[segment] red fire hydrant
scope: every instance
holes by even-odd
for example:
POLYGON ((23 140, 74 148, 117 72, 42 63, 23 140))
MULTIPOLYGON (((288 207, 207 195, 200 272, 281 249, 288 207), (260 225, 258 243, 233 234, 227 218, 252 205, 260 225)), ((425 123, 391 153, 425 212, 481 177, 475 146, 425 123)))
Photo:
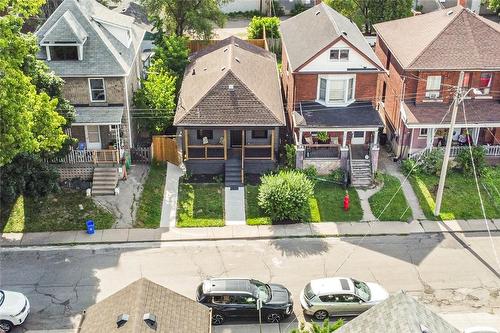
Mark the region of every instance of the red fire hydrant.
POLYGON ((349 208, 349 201, 350 201, 348 192, 346 190, 346 194, 345 194, 343 203, 344 205, 344 209, 346 212, 349 208))

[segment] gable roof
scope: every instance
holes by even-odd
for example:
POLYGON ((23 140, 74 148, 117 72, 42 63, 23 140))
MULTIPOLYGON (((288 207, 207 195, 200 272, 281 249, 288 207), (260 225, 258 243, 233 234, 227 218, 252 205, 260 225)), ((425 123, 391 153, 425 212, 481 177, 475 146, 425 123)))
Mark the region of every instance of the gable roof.
POLYGON ((179 96, 179 100, 174 120, 174 125, 211 125, 215 126, 238 125, 283 126, 285 122, 278 71, 274 54, 233 36, 231 36, 194 54, 185 72, 179 96), (229 91, 229 85, 233 85, 233 91, 229 91))
POLYGON ((322 2, 317 5, 299 14, 281 22, 280 27, 282 42, 286 50, 291 69, 295 70, 314 57, 322 50, 336 40, 340 38, 345 40, 351 44, 374 64, 380 68, 384 68, 381 63, 355 23, 339 13, 325 3, 322 2))
POLYGON ((211 309, 195 301, 174 292, 145 278, 141 278, 107 298, 91 306, 86 310, 80 325, 79 333, 169 333, 173 332, 180 333, 211 333, 211 309), (152 329, 144 322, 143 317, 147 312, 156 316, 156 329, 152 329), (119 329, 116 322, 120 314, 128 314, 130 319, 119 329))
POLYGON ((39 59, 47 59, 43 44, 64 40, 69 33, 63 29, 67 24, 71 30, 75 30, 74 34, 87 37, 83 42, 83 61, 56 61, 52 60, 47 62, 50 68, 59 76, 65 77, 70 76, 93 76, 98 75, 115 76, 124 76, 128 74, 137 55, 140 51, 140 47, 145 31, 136 24, 133 18, 114 12, 94 0, 64 0, 48 19, 35 33, 39 40, 42 47, 39 54, 39 59), (107 23, 113 26, 129 30, 131 37, 131 43, 127 48, 114 34, 109 31, 103 23, 107 23))
POLYGON ((460 333, 460 331, 452 326, 438 315, 410 296, 403 292, 399 292, 381 303, 376 305, 347 323, 335 332, 338 333, 363 333, 367 332, 374 333, 421 333, 425 331, 436 333, 460 333))
POLYGON ((40 42, 41 43, 49 43, 55 41, 64 41, 71 42, 84 43, 88 36, 83 28, 76 20, 70 11, 66 11, 57 21, 45 34, 40 42))
POLYGON ((465 70, 470 69, 500 69, 500 52, 497 51, 500 44, 500 25, 487 20, 460 6, 449 9, 437 11, 430 13, 377 24, 373 25, 379 37, 380 37, 403 68, 416 70, 433 69, 465 70))

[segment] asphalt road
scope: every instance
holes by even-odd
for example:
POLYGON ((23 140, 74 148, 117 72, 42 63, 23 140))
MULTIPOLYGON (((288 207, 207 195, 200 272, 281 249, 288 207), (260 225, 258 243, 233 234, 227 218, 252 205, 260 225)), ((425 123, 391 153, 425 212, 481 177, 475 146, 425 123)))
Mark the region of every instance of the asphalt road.
MULTIPOLYGON (((476 233, 465 235, 449 235, 387 236, 359 238, 331 238, 161 243, 44 248, 2 249, 0 256, 0 288, 24 292, 32 303, 32 312, 23 328, 16 331, 69 328, 76 327, 81 311, 90 305, 108 296, 141 277, 146 277, 193 299, 196 287, 205 277, 252 277, 267 282, 282 283, 290 289, 295 299, 295 313, 301 321, 303 317, 297 297, 301 289, 310 279, 328 276, 351 276, 362 280, 378 282, 393 293, 403 289, 416 296, 439 312, 488 312, 500 315, 500 277, 488 236, 476 233)), ((500 237, 497 233, 493 240, 496 247, 500 252, 500 237)), ((222 327, 217 332, 229 332, 222 327)), ((297 319, 293 317, 288 320, 296 323, 297 319)))

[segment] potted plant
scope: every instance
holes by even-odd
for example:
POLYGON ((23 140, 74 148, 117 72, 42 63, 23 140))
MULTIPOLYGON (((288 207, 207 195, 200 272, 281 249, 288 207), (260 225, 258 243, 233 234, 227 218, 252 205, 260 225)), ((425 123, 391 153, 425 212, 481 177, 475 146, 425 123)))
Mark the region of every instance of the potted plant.
POLYGON ((327 132, 320 132, 317 134, 317 138, 320 143, 328 143, 329 139, 329 137, 327 132))

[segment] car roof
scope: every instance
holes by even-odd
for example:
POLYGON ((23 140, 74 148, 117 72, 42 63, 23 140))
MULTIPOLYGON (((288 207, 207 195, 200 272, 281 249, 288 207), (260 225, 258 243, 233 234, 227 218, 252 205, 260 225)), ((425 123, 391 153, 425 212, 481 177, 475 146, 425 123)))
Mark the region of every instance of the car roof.
POLYGON ((217 278, 213 279, 208 279, 203 282, 203 292, 206 294, 217 294, 225 292, 248 293, 253 294, 255 290, 255 285, 252 284, 250 279, 236 278, 217 278))
POLYGON ((354 290, 354 285, 352 279, 348 278, 340 277, 334 277, 330 278, 326 278, 313 280, 310 283, 311 288, 315 295, 320 295, 333 293, 337 294, 348 293, 352 293, 354 290))

